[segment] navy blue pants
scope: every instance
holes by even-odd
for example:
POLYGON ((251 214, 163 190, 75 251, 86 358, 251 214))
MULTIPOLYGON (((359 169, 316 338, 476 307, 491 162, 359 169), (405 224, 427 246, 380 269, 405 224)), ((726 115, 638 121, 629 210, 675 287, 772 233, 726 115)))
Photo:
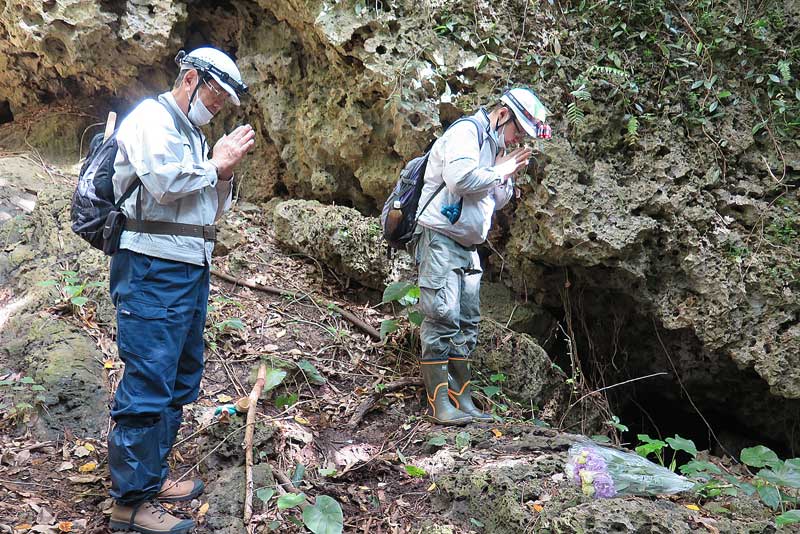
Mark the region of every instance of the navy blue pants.
POLYGON ((155 496, 168 474, 167 458, 181 425, 183 406, 197 399, 204 363, 204 346, 203 333, 206 317, 209 288, 209 268, 149 256, 121 249, 111 259, 110 287, 117 314, 117 342, 120 356, 125 364, 124 374, 117 389, 111 414, 116 424, 108 439, 109 465, 112 484, 111 496, 122 504, 136 504, 155 496))

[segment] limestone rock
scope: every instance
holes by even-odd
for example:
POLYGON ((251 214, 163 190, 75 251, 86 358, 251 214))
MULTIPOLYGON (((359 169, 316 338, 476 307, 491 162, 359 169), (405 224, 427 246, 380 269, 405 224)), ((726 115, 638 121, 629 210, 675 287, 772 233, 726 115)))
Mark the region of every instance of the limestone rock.
POLYGON ((341 206, 330 206, 314 201, 290 200, 278 204, 274 209, 273 217, 276 240, 293 250, 312 257, 365 286, 380 290, 389 282, 411 276, 411 261, 407 254, 395 254, 393 260, 388 260, 386 244, 382 240, 379 219, 363 216, 354 209, 341 206))
POLYGON ((532 303, 515 298, 511 290, 502 283, 496 282, 482 281, 480 293, 481 303, 481 313, 483 317, 487 317, 517 332, 526 333, 530 335, 540 343, 544 343, 554 325, 554 318, 548 312, 532 303))

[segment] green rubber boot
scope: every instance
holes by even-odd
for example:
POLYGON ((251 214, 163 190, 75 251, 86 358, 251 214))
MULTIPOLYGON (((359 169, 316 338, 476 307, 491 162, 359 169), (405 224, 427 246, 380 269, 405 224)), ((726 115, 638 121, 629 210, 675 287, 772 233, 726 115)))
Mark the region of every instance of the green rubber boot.
POLYGON ((474 404, 471 395, 471 389, 470 385, 471 377, 471 372, 468 358, 460 357, 450 357, 448 365, 448 380, 449 384, 448 395, 457 409, 471 416, 476 421, 494 421, 492 416, 479 410, 474 404))
POLYGON ((422 361, 420 366, 425 386, 427 399, 431 409, 432 415, 426 416, 429 421, 444 425, 463 425, 472 422, 472 417, 453 406, 448 397, 448 360, 441 361, 422 361))

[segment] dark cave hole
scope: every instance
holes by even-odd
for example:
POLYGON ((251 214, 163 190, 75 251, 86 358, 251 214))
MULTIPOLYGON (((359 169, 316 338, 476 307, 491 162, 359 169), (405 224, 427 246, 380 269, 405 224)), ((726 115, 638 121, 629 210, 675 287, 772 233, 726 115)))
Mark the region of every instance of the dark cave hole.
POLYGON ((386 53, 387 52, 387 48, 383 45, 379 45, 376 49, 376 52, 380 55, 382 55, 386 53))
POLYGON ((8 100, 3 100, 5 101, 0 101, 0 124, 3 124, 13 122, 14 118, 13 114, 11 110, 10 104, 8 100))
MULTIPOLYGON (((800 403, 770 395, 768 386, 754 370, 737 370, 734 363, 726 358, 715 362, 715 370, 705 374, 703 380, 692 381, 691 368, 679 370, 683 386, 678 381, 655 334, 653 318, 640 315, 634 302, 627 296, 604 291, 580 288, 581 274, 571 273, 573 302, 593 311, 580 318, 579 310, 573 309, 572 324, 575 334, 575 344, 572 348, 560 328, 545 348, 553 361, 570 378, 572 374, 570 351, 578 355, 587 392, 614 385, 604 392, 610 413, 616 415, 629 430, 617 433, 623 444, 632 450, 640 444, 639 433, 663 440, 677 436, 692 440, 700 452, 705 450, 718 457, 729 455, 738 461, 742 448, 765 444, 783 459, 799 455, 800 403), (616 313, 622 318, 623 329, 616 339, 609 337, 616 330, 608 317, 616 313), (659 372, 668 374, 622 384, 621 383, 659 372)), ((688 357, 703 361, 709 361, 695 337, 686 330, 672 332, 659 327, 657 334, 676 362, 688 357)), ((550 300, 545 307, 568 332, 565 310, 550 300)), ((678 453, 678 466, 691 459, 684 453, 678 453)), ((591 273, 599 280, 610 273, 591 273)), ((670 452, 664 463, 673 459, 670 452)))

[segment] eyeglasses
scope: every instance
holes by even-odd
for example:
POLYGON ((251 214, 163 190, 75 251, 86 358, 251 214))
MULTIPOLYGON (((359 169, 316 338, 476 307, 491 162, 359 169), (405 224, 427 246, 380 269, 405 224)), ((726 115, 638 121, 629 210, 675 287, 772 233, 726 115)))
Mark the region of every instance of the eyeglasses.
POLYGON ((203 78, 203 82, 207 88, 209 88, 214 95, 214 99, 216 103, 223 104, 228 97, 227 93, 223 91, 217 89, 207 80, 203 78))

